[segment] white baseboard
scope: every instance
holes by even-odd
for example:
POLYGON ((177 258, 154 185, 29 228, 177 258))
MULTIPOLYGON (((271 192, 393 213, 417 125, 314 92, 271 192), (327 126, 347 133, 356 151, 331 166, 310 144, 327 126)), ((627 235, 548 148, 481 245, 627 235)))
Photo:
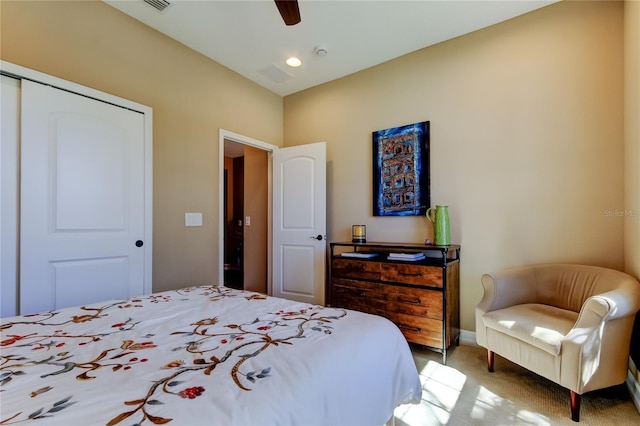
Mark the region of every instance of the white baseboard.
POLYGON ((463 344, 469 346, 478 346, 478 345, 476 341, 476 334, 474 331, 462 330, 461 328, 460 333, 460 344, 463 344))
POLYGON ((640 412, 640 383, 635 379, 630 370, 629 369, 626 383, 627 387, 630 394, 631 398, 635 405, 638 411, 640 412))

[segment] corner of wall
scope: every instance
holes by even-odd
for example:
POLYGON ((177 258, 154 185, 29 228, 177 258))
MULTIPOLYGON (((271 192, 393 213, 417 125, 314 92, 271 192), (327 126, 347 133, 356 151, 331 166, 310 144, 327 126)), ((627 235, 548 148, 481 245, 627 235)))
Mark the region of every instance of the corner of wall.
MULTIPOLYGON (((624 231, 625 239, 624 244, 625 272, 640 280, 640 146, 640 124, 636 118, 640 112, 640 83, 637 76, 640 71, 640 2, 627 0, 624 3, 624 68, 625 80, 624 85, 625 97, 624 102, 625 124, 624 132, 625 144, 624 163, 625 171, 625 220, 624 231)), ((640 412, 640 373, 637 366, 640 365, 640 321, 640 313, 637 313, 631 341, 631 350, 627 383, 628 389, 636 406, 640 412)))

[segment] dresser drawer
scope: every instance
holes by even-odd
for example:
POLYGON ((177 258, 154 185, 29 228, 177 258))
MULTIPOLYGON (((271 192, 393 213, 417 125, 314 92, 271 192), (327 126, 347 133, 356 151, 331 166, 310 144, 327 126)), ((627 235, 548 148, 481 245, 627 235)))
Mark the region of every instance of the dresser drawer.
POLYGON ((386 294, 389 307, 399 313, 403 314, 418 315, 441 321, 443 318, 443 292, 435 290, 420 289, 397 286, 386 286, 387 289, 386 294))
POLYGON ((331 264, 331 273, 332 277, 361 279, 370 280, 380 280, 380 263, 378 262, 367 261, 339 258, 333 258, 331 264))
POLYGON ((385 301, 367 296, 361 296, 356 289, 346 287, 340 288, 336 287, 337 292, 335 302, 335 306, 384 317, 396 324, 402 333, 408 341, 438 348, 442 348, 442 321, 422 316, 409 314, 403 310, 396 310, 385 301))
POLYGON ((342 308, 383 316, 385 312, 385 304, 380 300, 371 299, 357 294, 353 289, 345 288, 337 288, 333 300, 332 306, 342 308))
POLYGON ((406 312, 392 309, 383 300, 360 296, 349 291, 354 289, 347 289, 347 291, 341 292, 337 295, 335 306, 381 316, 386 318, 396 324, 408 341, 441 349, 443 344, 443 322, 439 320, 417 315, 407 314, 406 312))
POLYGON ((380 263, 380 279, 383 281, 421 285, 433 287, 443 287, 443 282, 442 267, 399 263, 380 263))
POLYGON ((444 349, 443 340, 443 324, 441 321, 398 314, 392 315, 388 319, 392 320, 402 332, 406 339, 411 342, 436 348, 444 349))
POLYGON ((346 279, 332 279, 332 305, 352 309, 369 311, 372 309, 397 312, 410 315, 422 316, 438 320, 443 320, 443 295, 442 291, 421 289, 346 279))

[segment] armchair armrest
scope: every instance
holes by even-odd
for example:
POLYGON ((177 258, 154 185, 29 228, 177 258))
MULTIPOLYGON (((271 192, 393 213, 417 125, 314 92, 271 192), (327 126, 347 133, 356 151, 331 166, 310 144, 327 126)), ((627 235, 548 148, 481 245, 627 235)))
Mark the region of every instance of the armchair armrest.
POLYGON ((640 307, 640 287, 637 282, 631 282, 629 284, 613 290, 594 296, 606 300, 610 307, 610 308, 607 320, 617 318, 625 317, 631 315, 635 315, 640 307))
POLYGON ((640 306, 640 288, 635 284, 624 286, 605 292, 591 296, 585 301, 582 307, 577 321, 573 329, 597 327, 602 320, 607 321, 628 316, 635 315, 640 306))
POLYGON ((536 303, 536 298, 535 277, 533 273, 528 267, 519 268, 506 270, 483 275, 481 281, 484 288, 484 295, 477 307, 480 311, 487 312, 504 308, 518 304, 529 303, 536 303))
POLYGON ((487 343, 486 328, 483 322, 483 315, 488 312, 519 304, 535 302, 535 289, 533 272, 529 268, 523 267, 524 268, 510 269, 483 275, 481 281, 484 288, 484 293, 483 297, 476 308, 476 341, 480 346, 487 347, 487 343))
POLYGON ((606 299, 598 296, 593 296, 585 301, 579 315, 578 319, 573 327, 562 340, 561 345, 562 359, 561 357, 560 377, 559 384, 581 395, 585 390, 585 386, 599 368, 607 368, 606 364, 601 367, 603 330, 606 316, 611 312, 612 307, 606 299))
POLYGON ((563 345, 569 343, 579 345, 583 343, 585 337, 599 328, 601 323, 609 316, 614 309, 614 307, 608 299, 598 295, 588 298, 585 302, 579 314, 578 319, 573 327, 563 339, 563 345))
POLYGON ((580 394, 593 388, 600 387, 592 383, 596 375, 605 375, 610 381, 613 376, 620 376, 620 381, 624 380, 626 368, 619 369, 618 364, 625 366, 629 348, 617 344, 605 343, 606 338, 610 338, 617 343, 620 335, 628 335, 633 322, 632 318, 638 310, 638 304, 640 300, 637 285, 627 286, 589 297, 583 305, 575 325, 562 340, 562 350, 563 354, 560 384, 580 394), (619 359, 612 355, 609 351, 613 351, 618 355, 619 359), (580 371, 580 374, 572 374, 571 371, 580 371), (625 317, 631 317, 626 320, 619 320, 625 317), (608 363, 602 360, 609 359, 608 363))

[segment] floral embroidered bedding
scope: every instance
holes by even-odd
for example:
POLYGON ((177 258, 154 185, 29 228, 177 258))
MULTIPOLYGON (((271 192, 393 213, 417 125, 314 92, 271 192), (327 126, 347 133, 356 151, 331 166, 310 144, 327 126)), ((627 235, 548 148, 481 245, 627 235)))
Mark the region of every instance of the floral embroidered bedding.
POLYGON ((153 294, 148 296, 1 319, 0 358, 0 425, 29 423, 71 425, 107 424, 242 425, 294 424, 299 425, 381 425, 391 417, 394 409, 399 404, 420 402, 421 385, 407 342, 394 324, 384 318, 353 311, 311 305, 223 287, 201 286, 153 294))

